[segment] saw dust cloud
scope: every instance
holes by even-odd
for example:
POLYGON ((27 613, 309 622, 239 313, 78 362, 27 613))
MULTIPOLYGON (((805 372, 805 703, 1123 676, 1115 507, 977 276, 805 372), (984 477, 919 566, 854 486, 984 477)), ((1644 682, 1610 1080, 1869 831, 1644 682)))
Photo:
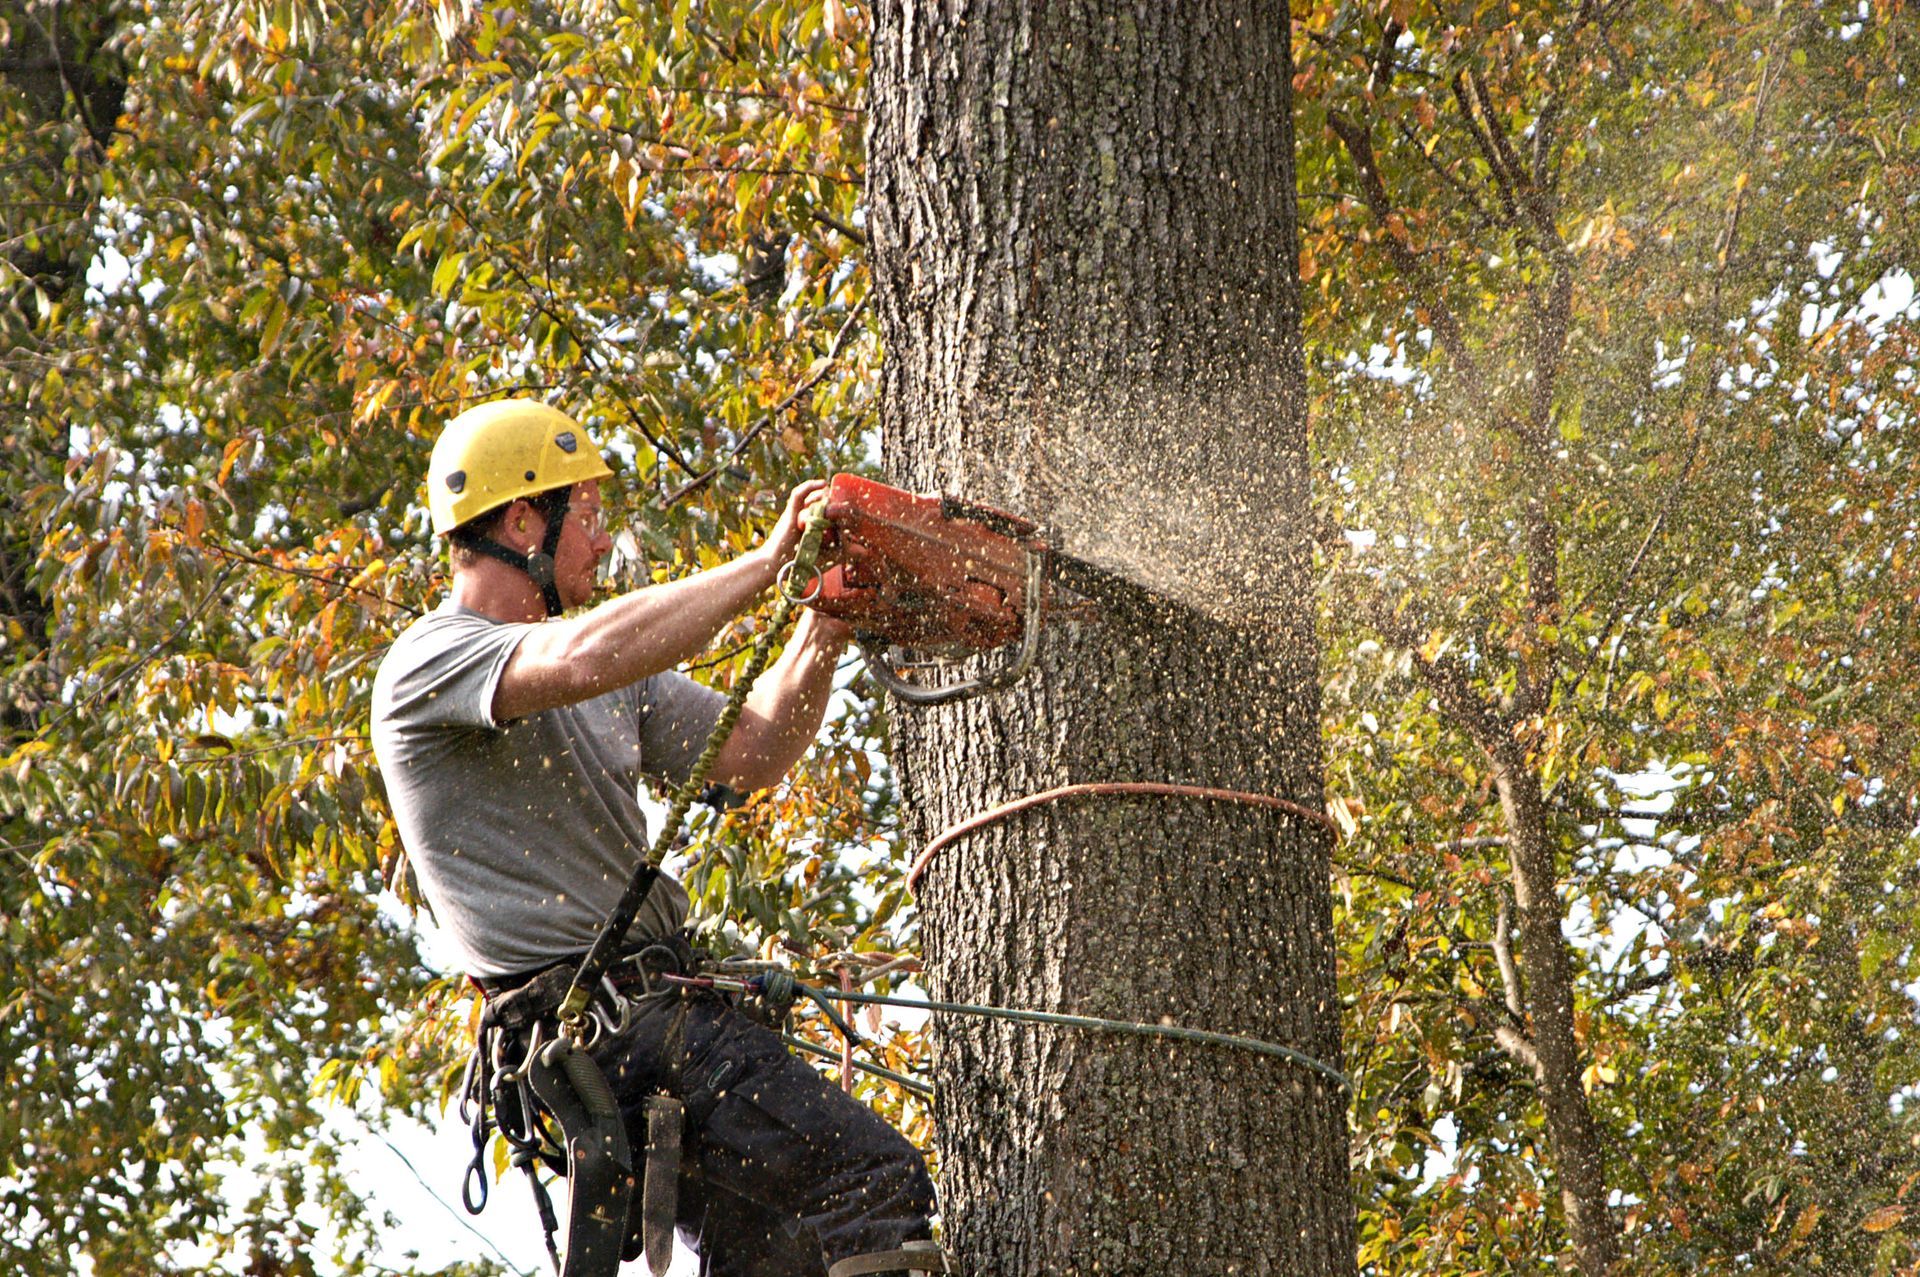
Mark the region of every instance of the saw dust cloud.
POLYGON ((1051 546, 1222 624, 1274 626, 1311 608, 1305 564, 1311 551, 1305 430, 1295 425, 1279 376, 1261 374, 1231 386, 1140 386, 1119 395, 1110 388, 1066 398, 1058 392, 1017 416, 1022 454, 984 470, 1005 476, 1006 489, 985 499, 1040 523, 1051 546))

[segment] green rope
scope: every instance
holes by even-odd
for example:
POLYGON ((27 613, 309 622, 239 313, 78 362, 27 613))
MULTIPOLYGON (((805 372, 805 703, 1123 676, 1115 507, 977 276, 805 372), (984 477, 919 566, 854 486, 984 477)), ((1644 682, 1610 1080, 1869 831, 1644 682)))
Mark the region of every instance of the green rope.
POLYGON ((824 988, 815 990, 818 996, 847 1002, 905 1007, 924 1011, 1074 1027, 1230 1047, 1283 1059, 1331 1080, 1341 1092, 1351 1094, 1354 1086, 1346 1074, 1321 1060, 1289 1047, 1252 1038, 1206 1030, 1068 1014, 929 1000, 895 998, 889 996, 824 988))
MULTIPOLYGON (((893 1006, 929 1012, 1071 1027, 1215 1045, 1257 1053, 1284 1060, 1327 1078, 1344 1094, 1352 1095, 1354 1088, 1350 1077, 1335 1067, 1296 1049, 1250 1037, 1163 1024, 1153 1024, 1070 1014, 921 999, 911 999, 808 985, 796 980, 794 989, 817 1002, 829 999, 853 1003, 893 1006)), ((754 982, 715 977, 667 977, 669 983, 758 992, 754 982)))
MULTIPOLYGON (((935 1087, 921 1080, 872 1063, 855 1058, 850 1061, 853 1068, 884 1079, 924 1098, 931 1099, 935 1098, 935 1087)), ((794 1035, 782 1033, 782 1041, 790 1047, 828 1060, 837 1061, 842 1060, 839 1053, 794 1035)))
MULTIPOLYGON (((705 790, 706 781, 743 711, 748 692, 769 663, 774 639, 784 630, 799 603, 782 587, 765 631, 759 636, 745 669, 736 681, 700 757, 696 760, 687 782, 678 789, 648 856, 648 864, 657 868, 671 851, 691 803, 705 790)), ((820 501, 809 515, 794 557, 783 579, 803 581, 812 576, 826 526, 826 501, 820 501)))
POLYGON ((804 581, 812 576, 826 527, 826 503, 823 499, 809 514, 792 562, 782 570, 777 602, 766 627, 756 642, 747 665, 734 684, 704 748, 685 783, 679 787, 645 860, 637 866, 624 894, 608 916, 556 1012, 562 1024, 578 1025, 591 1002, 593 986, 605 969, 644 899, 643 883, 648 887, 675 843, 691 803, 703 792, 708 778, 740 716, 751 687, 768 665, 775 640, 785 629, 795 608, 802 603, 788 592, 784 583, 793 580, 804 581))

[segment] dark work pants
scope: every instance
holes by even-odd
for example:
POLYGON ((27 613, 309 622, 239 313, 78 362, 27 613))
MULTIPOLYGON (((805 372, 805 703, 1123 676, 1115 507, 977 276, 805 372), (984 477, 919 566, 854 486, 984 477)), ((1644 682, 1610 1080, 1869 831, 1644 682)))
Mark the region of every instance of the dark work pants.
POLYGON ((628 1033, 596 1043, 591 1053, 619 1097, 637 1159, 645 1146, 645 1105, 648 1097, 663 1090, 688 1106, 677 1219, 682 1238, 702 1255, 702 1277, 822 1277, 829 1264, 852 1255, 898 1248, 905 1241, 929 1238, 934 1190, 920 1154, 889 1124, 792 1054, 774 1034, 712 995, 654 996, 640 1003, 628 1033))

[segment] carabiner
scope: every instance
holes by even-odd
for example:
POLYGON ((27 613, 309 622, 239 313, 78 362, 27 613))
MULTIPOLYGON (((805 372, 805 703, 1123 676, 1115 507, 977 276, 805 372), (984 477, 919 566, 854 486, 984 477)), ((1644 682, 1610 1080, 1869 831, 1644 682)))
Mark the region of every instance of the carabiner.
POLYGON ((627 1032, 633 1021, 631 1004, 615 987, 610 976, 602 976, 601 984, 612 1006, 617 1008, 617 1018, 612 1018, 605 1006, 596 1002, 591 1009, 591 1014, 600 1031, 611 1037, 619 1037, 627 1032))

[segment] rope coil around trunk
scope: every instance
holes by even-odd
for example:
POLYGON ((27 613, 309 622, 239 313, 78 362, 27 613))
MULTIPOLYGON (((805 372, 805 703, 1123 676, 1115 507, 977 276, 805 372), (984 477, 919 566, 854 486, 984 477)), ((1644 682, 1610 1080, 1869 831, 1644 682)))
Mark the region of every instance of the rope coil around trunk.
POLYGON ((1274 796, 1221 788, 1161 782, 1096 782, 1066 785, 1006 802, 951 826, 931 840, 910 869, 905 880, 908 891, 917 895, 917 882, 938 852, 952 843, 1013 814, 1071 798, 1088 797, 1145 796, 1184 798, 1264 807, 1321 825, 1331 832, 1338 833, 1333 820, 1323 812, 1274 796))

